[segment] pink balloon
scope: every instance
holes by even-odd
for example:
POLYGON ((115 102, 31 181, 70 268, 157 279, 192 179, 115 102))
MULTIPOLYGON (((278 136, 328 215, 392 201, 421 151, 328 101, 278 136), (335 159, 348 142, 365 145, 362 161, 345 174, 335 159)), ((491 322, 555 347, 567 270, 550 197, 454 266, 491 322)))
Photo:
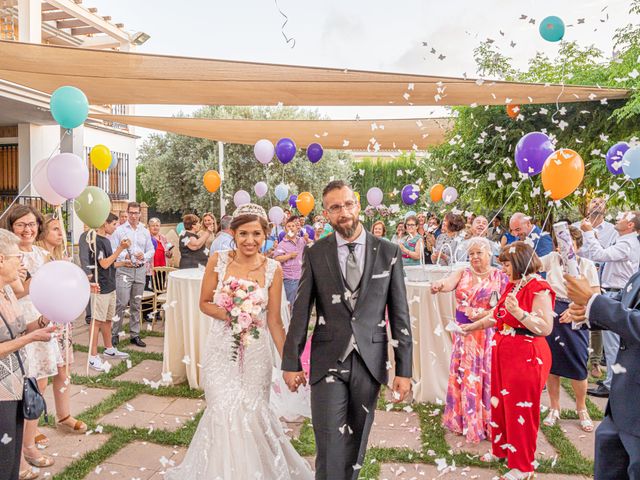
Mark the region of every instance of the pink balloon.
POLYGON ((61 153, 51 158, 47 167, 47 174, 49 183, 54 191, 59 195, 67 199, 73 199, 81 194, 88 184, 89 172, 86 163, 77 155, 70 153, 61 153))
POLYGON ((267 164, 271 162, 275 154, 275 148, 272 142, 266 139, 261 139, 255 144, 254 149, 254 154, 257 160, 262 164, 267 164))
POLYGON ((233 198, 235 206, 238 207, 250 203, 251 199, 249 193, 243 190, 239 190, 234 194, 234 198, 233 198))
POLYGON ((383 193, 381 189, 377 187, 373 187, 368 190, 367 195, 367 200, 370 205, 375 207, 380 205, 383 200, 383 193))
POLYGON ((85 309, 90 297, 90 288, 87 276, 80 267, 69 261, 52 261, 45 264, 37 270, 30 283, 30 298, 36 308, 45 318, 54 322, 64 324, 73 322, 85 309))
POLYGON ((44 159, 36 164, 32 173, 32 184, 39 196, 43 198, 47 202, 52 205, 60 205, 66 201, 66 199, 55 192, 49 183, 47 173, 48 159, 44 159))
POLYGON ((259 198, 260 198, 264 197, 267 193, 268 192, 268 188, 267 184, 263 181, 262 181, 255 183, 254 190, 256 194, 259 198))

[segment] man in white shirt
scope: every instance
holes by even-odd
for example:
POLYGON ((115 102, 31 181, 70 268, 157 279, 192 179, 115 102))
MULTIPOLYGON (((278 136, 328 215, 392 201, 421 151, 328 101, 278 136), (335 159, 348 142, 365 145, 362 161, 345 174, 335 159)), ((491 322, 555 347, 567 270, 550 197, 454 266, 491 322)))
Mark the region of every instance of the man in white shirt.
MULTIPOLYGON (((586 218, 581 224, 584 242, 582 251, 586 252, 585 257, 597 262, 602 263, 600 275, 602 288, 606 295, 618 295, 638 269, 640 262, 640 242, 637 237, 640 230, 640 211, 631 211, 620 213, 614 228, 619 236, 612 245, 604 249, 596 236, 591 223, 586 218)), ((607 377, 597 388, 587 390, 590 395, 601 397, 608 397, 614 372, 611 367, 615 362, 615 357, 619 347, 620 340, 618 335, 610 331, 603 331, 602 335, 605 356, 607 361, 607 377)))
POLYGON ((210 249, 209 256, 213 256, 215 252, 226 250, 231 250, 234 248, 233 243, 233 239, 232 232, 230 226, 232 220, 231 216, 226 215, 221 218, 220 222, 220 226, 221 230, 219 234, 215 239, 212 244, 210 249))
POLYGON ((147 347, 140 337, 140 317, 142 296, 146 279, 146 264, 152 261, 155 251, 149 231, 140 222, 141 208, 138 202, 130 202, 127 207, 128 221, 118 227, 111 237, 111 242, 114 252, 124 237, 130 240, 131 247, 119 255, 116 262, 126 262, 126 266, 118 267, 116 273, 116 316, 113 320, 112 329, 112 342, 115 347, 118 343, 126 306, 130 306, 130 342, 140 347, 147 347))

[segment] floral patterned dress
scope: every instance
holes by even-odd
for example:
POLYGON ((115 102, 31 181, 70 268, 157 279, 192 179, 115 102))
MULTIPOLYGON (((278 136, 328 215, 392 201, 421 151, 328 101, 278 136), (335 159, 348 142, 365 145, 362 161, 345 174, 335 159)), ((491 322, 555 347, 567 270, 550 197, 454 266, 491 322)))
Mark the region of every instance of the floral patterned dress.
MULTIPOLYGON (((453 333, 453 344, 445 409, 443 417, 443 426, 455 433, 464 435, 468 442, 477 443, 489 436, 490 429, 491 365, 491 345, 494 329, 490 328, 485 330, 477 330, 465 336, 453 333)), ((456 319, 459 324, 471 323, 467 316, 473 308, 489 310, 492 294, 496 301, 502 296, 508 282, 506 275, 498 269, 494 269, 478 283, 474 284, 472 270, 467 268, 463 273, 455 292, 457 302, 456 319)))

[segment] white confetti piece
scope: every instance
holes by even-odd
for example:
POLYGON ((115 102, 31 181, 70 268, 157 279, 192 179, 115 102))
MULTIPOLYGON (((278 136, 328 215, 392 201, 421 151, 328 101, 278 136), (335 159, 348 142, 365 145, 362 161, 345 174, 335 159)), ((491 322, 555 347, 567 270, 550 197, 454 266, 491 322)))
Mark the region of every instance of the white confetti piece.
POLYGON ((332 304, 339 304, 341 301, 341 295, 337 294, 338 295, 334 294, 332 296, 332 304))
POLYGON ((614 374, 618 374, 625 373, 627 372, 626 368, 618 363, 611 365, 611 368, 614 374))
POLYGON ((0 440, 1 443, 5 445, 9 444, 13 439, 12 437, 11 437, 6 433, 5 432, 0 440))

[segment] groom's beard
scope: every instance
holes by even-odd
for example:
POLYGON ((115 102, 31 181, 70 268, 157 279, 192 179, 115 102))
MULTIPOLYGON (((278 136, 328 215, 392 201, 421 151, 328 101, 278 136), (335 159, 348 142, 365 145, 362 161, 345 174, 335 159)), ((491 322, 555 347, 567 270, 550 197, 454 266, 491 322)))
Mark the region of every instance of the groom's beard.
POLYGON ((343 238, 348 239, 353 237, 356 232, 359 225, 359 220, 357 215, 353 215, 351 216, 344 216, 338 219, 338 223, 331 223, 331 225, 336 232, 340 234, 343 238), (351 222, 345 222, 345 220, 350 218, 351 222))

